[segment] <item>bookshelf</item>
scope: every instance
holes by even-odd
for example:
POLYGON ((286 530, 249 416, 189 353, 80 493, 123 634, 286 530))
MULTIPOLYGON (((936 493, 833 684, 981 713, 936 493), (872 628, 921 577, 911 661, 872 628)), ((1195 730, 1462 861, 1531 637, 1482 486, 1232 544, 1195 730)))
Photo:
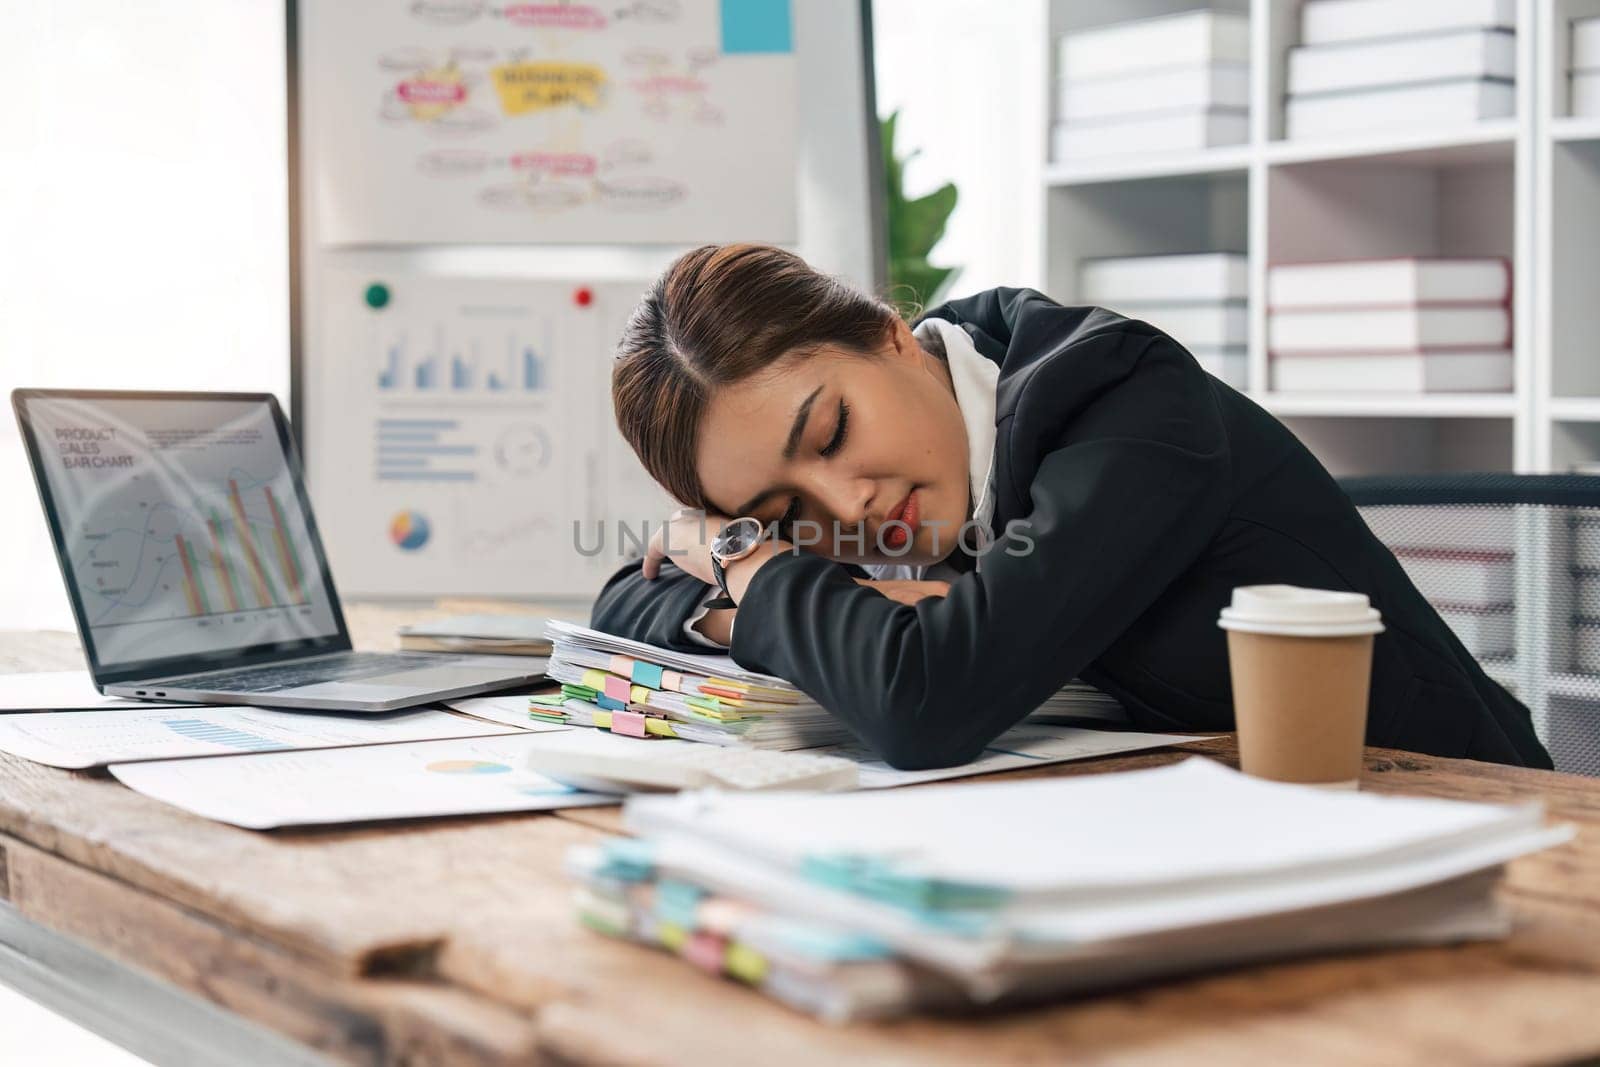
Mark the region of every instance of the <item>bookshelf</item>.
MULTIPOLYGON (((1246 14, 1251 32, 1250 142, 1176 154, 1066 162, 1049 159, 1049 131, 1044 132, 1042 280, 1046 293, 1075 303, 1079 262, 1092 257, 1240 250, 1249 256, 1248 394, 1287 423, 1337 476, 1471 471, 1560 472, 1600 459, 1600 118, 1570 114, 1568 21, 1600 13, 1600 0, 1518 0, 1516 114, 1452 129, 1376 130, 1327 141, 1284 140, 1286 51, 1298 43, 1300 0, 1042 0, 1047 57, 1046 116, 1055 119, 1058 35, 1127 20, 1208 8, 1246 14), (1405 255, 1506 256, 1513 263, 1514 385, 1510 393, 1386 395, 1271 392, 1264 293, 1269 262, 1405 255)), ((1528 702, 1545 736, 1576 714, 1600 722, 1597 678, 1574 672, 1567 599, 1570 535, 1562 515, 1519 515, 1517 543, 1517 648, 1539 652, 1494 665, 1495 674, 1528 702)))
POLYGON ((1600 301, 1592 297, 1600 276, 1600 119, 1566 115, 1566 21, 1600 11, 1600 0, 1518 0, 1518 48, 1519 77, 1516 116, 1448 129, 1382 130, 1326 141, 1284 140, 1285 54, 1299 40, 1298 0, 1045 0, 1046 114, 1054 118, 1057 34, 1206 7, 1248 14, 1253 38, 1250 143, 1184 152, 1064 162, 1048 159, 1048 136, 1043 134, 1043 283, 1047 293, 1068 303, 1076 298, 1078 264, 1091 257, 1207 251, 1246 251, 1251 265, 1248 393, 1302 434, 1337 475, 1482 469, 1530 472, 1562 469, 1575 460, 1600 459, 1600 439, 1586 429, 1600 409, 1600 301), (1396 255, 1497 255, 1513 260, 1515 387, 1510 394, 1300 395, 1270 392, 1264 295, 1268 262, 1315 258, 1366 258, 1396 255))

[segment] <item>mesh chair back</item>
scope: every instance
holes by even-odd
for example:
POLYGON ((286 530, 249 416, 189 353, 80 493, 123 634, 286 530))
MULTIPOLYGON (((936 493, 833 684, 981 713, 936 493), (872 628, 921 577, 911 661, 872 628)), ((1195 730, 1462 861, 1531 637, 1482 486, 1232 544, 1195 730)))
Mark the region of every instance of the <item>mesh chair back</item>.
POLYGON ((1372 530, 1392 551, 1418 587, 1488 673, 1530 707, 1536 729, 1559 770, 1600 777, 1600 476, 1472 474, 1345 479, 1341 484, 1372 530))

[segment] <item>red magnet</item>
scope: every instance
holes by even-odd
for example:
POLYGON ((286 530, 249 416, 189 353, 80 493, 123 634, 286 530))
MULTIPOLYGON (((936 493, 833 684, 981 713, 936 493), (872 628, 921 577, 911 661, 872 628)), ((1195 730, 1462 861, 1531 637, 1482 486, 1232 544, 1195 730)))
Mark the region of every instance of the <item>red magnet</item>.
POLYGON ((580 307, 588 307, 593 301, 593 294, 591 289, 587 287, 580 287, 574 291, 573 298, 575 304, 580 307))

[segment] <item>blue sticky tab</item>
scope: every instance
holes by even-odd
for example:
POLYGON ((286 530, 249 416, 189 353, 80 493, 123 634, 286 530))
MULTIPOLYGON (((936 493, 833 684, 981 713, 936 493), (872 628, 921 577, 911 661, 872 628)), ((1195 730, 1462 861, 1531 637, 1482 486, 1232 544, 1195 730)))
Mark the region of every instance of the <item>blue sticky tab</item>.
POLYGON ((627 882, 645 881, 653 875, 655 863, 653 845, 647 841, 631 838, 622 838, 607 842, 603 847, 603 862, 597 874, 627 882))
POLYGON ((596 704, 602 709, 612 711, 625 710, 627 706, 625 702, 617 700, 602 693, 597 693, 594 699, 596 704))
POLYGON ((789 0, 720 0, 721 47, 724 54, 789 53, 793 51, 789 0))
POLYGON ((664 668, 659 665, 644 663, 636 660, 632 662, 631 679, 635 684, 643 685, 655 690, 662 690, 664 668))
POLYGON ((698 928, 697 908, 705 894, 700 888, 689 883, 664 878, 657 881, 656 886, 655 908, 658 918, 693 930, 698 928))

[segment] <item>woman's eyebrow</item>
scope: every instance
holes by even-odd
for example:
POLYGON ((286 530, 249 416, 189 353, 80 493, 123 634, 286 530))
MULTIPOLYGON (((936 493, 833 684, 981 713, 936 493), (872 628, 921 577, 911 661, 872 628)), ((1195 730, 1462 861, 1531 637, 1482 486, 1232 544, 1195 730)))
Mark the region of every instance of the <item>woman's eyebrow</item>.
MULTIPOLYGON (((797 451, 806 426, 811 408, 825 386, 819 385, 799 405, 784 447, 783 454, 785 460, 792 460, 797 451)), ((758 494, 743 506, 734 510, 731 514, 738 516, 749 515, 773 490, 767 490, 758 494)))
POLYGON ((801 402, 798 408, 783 451, 784 460, 792 460, 796 453, 805 429, 809 414, 815 400, 824 387, 820 385, 801 402))

